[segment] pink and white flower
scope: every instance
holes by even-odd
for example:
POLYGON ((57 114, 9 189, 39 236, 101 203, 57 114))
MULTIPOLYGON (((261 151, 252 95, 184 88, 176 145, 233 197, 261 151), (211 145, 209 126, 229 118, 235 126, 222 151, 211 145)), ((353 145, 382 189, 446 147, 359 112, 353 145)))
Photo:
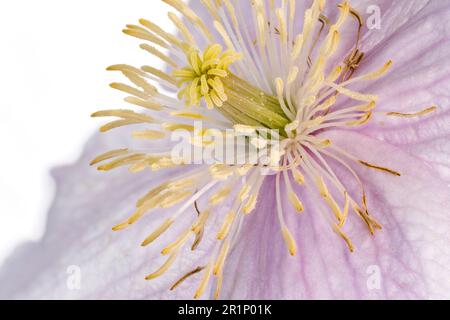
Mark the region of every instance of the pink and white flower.
MULTIPOLYGON (((138 68, 122 64, 108 69, 123 72, 131 84, 113 83, 112 87, 128 93, 126 101, 146 111, 106 110, 94 113, 95 117, 111 116, 120 118, 103 126, 102 131, 115 130, 102 137, 93 137, 78 164, 54 171, 59 190, 49 216, 47 233, 40 243, 28 244, 18 250, 2 270, 0 296, 31 298, 144 298, 159 299, 182 298, 277 299, 352 299, 449 298, 450 254, 450 152, 449 79, 450 2, 437 0, 395 1, 263 1, 197 1, 163 0, 182 15, 168 14, 180 32, 175 37, 146 19, 138 25, 128 25, 124 32, 145 41, 140 47, 168 63, 166 72, 149 66, 138 68), (170 155, 174 144, 169 135, 178 129, 193 131, 193 122, 200 119, 207 128, 219 131, 245 129, 256 133, 260 127, 280 130, 282 151, 271 156, 276 164, 241 164, 217 163, 210 165, 177 164, 170 155), (81 290, 68 290, 66 268, 74 264, 80 267, 81 290), (369 7, 380 10, 379 29, 368 29, 369 7), (85 165, 90 162, 109 174, 99 174, 85 165), (133 139, 129 139, 128 127, 133 127, 133 139)), ((192 144, 201 149, 207 147, 207 131, 194 132, 192 144)))

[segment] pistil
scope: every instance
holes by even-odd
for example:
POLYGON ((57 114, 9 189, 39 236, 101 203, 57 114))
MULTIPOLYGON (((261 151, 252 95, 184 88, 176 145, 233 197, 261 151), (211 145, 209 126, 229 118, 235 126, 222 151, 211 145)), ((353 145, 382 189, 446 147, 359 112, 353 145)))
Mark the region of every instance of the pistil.
POLYGON ((189 66, 173 71, 173 75, 178 81, 178 86, 184 86, 178 96, 185 99, 185 103, 189 106, 199 106, 203 99, 209 109, 216 108, 227 118, 235 124, 274 129, 284 132, 284 127, 290 123, 290 119, 285 114, 278 98, 259 89, 231 72, 228 67, 242 56, 230 50, 222 52, 222 48, 218 43, 207 47, 202 56, 197 49, 190 49, 187 53, 187 59, 189 66))

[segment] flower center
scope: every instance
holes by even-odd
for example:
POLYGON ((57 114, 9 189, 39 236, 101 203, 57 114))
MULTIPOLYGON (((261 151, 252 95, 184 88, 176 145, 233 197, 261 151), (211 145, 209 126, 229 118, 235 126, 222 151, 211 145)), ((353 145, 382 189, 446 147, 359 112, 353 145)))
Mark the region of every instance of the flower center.
MULTIPOLYGON (((354 156, 326 137, 326 131, 333 128, 350 129, 367 124, 376 112, 377 96, 351 90, 352 85, 382 77, 393 64, 390 60, 377 70, 353 77, 364 57, 359 46, 363 18, 345 1, 338 6, 339 14, 333 24, 324 14, 325 0, 314 0, 312 6, 299 16, 295 1, 281 1, 281 7, 276 9, 274 1, 252 0, 250 13, 239 9, 241 1, 201 1, 214 22, 216 37, 195 12, 181 0, 163 0, 183 15, 184 20, 169 12, 169 18, 179 30, 181 37, 175 37, 148 20, 140 19, 141 26, 127 25, 125 33, 151 43, 142 44, 141 48, 168 64, 172 70, 169 74, 149 66, 138 68, 127 65, 115 65, 107 69, 122 72, 133 84, 112 83, 112 87, 130 95, 124 101, 145 108, 145 114, 130 110, 106 110, 94 113, 94 117, 116 117, 120 118, 101 127, 101 132, 129 125, 148 125, 149 129, 133 132, 133 138, 149 140, 160 139, 178 129, 194 131, 192 120, 202 120, 208 127, 220 130, 236 127, 277 129, 281 134, 281 150, 270 172, 275 175, 274 191, 280 230, 291 256, 296 254, 296 240, 284 218, 286 207, 282 199, 285 195, 296 212, 308 211, 299 197, 316 191, 322 201, 317 206, 334 232, 344 240, 351 252, 356 248, 343 229, 351 213, 363 220, 372 234, 382 227, 369 212, 364 186, 353 167, 360 166, 398 177, 399 172, 354 156), (357 22, 355 44, 344 59, 333 59, 341 39, 341 28, 350 18, 357 22), (340 180, 329 164, 330 160, 339 163, 354 179, 350 182, 340 180), (181 98, 188 107, 205 105, 209 109, 216 109, 221 115, 216 117, 203 108, 192 109, 180 108, 181 98), (150 80, 178 94, 178 99, 162 92, 151 84, 150 80), (349 184, 356 183, 360 190, 349 192, 349 184), (199 42, 211 44, 201 52, 199 42), (171 50, 171 57, 160 50, 171 50), (219 42, 228 47, 225 52, 219 42), (254 36, 248 29, 256 30, 254 36)), ((112 230, 122 230, 137 222, 150 210, 174 208, 164 222, 145 238, 141 246, 150 245, 175 224, 188 221, 186 228, 163 248, 161 254, 168 257, 160 268, 147 276, 147 280, 161 276, 172 266, 190 239, 192 251, 201 245, 203 237, 213 230, 217 239, 204 266, 189 269, 171 288, 176 287, 189 277, 202 273, 195 297, 201 297, 213 276, 216 280, 215 298, 219 296, 223 281, 223 270, 230 252, 239 240, 240 227, 247 215, 255 211, 265 177, 261 169, 267 169, 267 165, 248 163, 238 165, 214 164, 202 166, 186 166, 184 172, 153 188, 138 200, 136 210, 112 230), (222 221, 217 225, 211 222, 212 216, 222 221), (229 211, 220 210, 226 200, 229 211)), ((128 165, 132 173, 147 169, 158 170, 178 166, 171 157, 171 143, 143 150, 121 149, 105 152, 90 163, 105 171, 128 165)), ((407 118, 423 116, 437 109, 433 106, 418 112, 402 113, 393 111, 380 114, 385 116, 407 118)), ((254 214, 272 214, 272 212, 257 212, 254 214)))
POLYGON ((224 116, 235 124, 245 125, 255 127, 265 127, 271 129, 276 129, 284 131, 284 127, 290 122, 280 105, 277 98, 259 89, 232 73, 228 68, 232 63, 242 58, 242 55, 229 50, 223 53, 221 45, 215 44, 207 47, 202 56, 199 54, 198 50, 191 50, 187 53, 188 67, 173 71, 173 76, 177 78, 180 85, 185 85, 179 93, 179 98, 184 97, 187 106, 199 106, 203 98, 209 110, 217 107, 224 116))

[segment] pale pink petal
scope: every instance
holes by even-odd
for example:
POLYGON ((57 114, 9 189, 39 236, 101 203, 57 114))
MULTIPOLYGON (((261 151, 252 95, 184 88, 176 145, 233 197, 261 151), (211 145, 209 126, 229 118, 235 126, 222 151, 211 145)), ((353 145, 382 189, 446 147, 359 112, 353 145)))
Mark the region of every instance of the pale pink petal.
POLYGON ((197 282, 188 281, 177 290, 168 291, 172 284, 183 275, 202 263, 213 239, 206 237, 200 247, 194 252, 188 250, 182 256, 163 277, 150 281, 145 281, 144 277, 159 268, 165 260, 160 253, 161 249, 175 237, 191 218, 189 215, 196 215, 194 208, 186 212, 186 218, 177 223, 171 231, 152 245, 142 248, 140 244, 172 211, 156 210, 128 229, 118 232, 113 232, 110 227, 122 221, 133 212, 136 200, 154 186, 174 176, 174 171, 148 172, 132 175, 125 169, 105 173, 99 172, 89 166, 89 162, 101 152, 131 145, 126 133, 120 129, 107 135, 97 135, 90 140, 82 156, 75 164, 55 169, 53 173, 57 187, 55 198, 48 214, 46 230, 43 238, 39 242, 23 244, 6 262, 0 271, 0 298, 38 299, 141 299, 145 298, 162 299, 192 299, 197 282), (71 281, 70 266, 80 267, 81 275, 80 290, 71 290, 67 283, 71 281))

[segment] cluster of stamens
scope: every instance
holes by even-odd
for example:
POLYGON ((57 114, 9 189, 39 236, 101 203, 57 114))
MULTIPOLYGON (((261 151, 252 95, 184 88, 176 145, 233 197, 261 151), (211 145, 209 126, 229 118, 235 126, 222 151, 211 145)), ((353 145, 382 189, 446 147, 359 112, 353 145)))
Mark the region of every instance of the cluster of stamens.
MULTIPOLYGON (((322 133, 329 129, 359 127, 368 123, 375 114, 377 96, 351 90, 350 86, 359 82, 373 80, 385 75, 393 63, 389 61, 376 71, 353 77, 364 56, 358 45, 363 19, 346 1, 338 6, 339 14, 333 25, 324 14, 325 0, 315 0, 300 20, 295 1, 281 1, 281 7, 276 9, 273 0, 268 4, 263 0, 252 1, 252 12, 243 13, 238 4, 228 0, 218 1, 206 0, 202 2, 214 21, 214 27, 220 39, 216 38, 195 12, 181 0, 163 0, 179 12, 184 20, 169 12, 169 18, 179 30, 181 38, 169 34, 150 21, 140 20, 140 26, 128 25, 124 32, 130 35, 148 41, 140 47, 159 58, 173 69, 169 73, 147 66, 137 68, 127 65, 113 65, 109 70, 121 71, 134 86, 115 82, 111 86, 128 94, 126 102, 145 108, 148 112, 140 113, 130 110, 107 110, 94 113, 95 117, 119 117, 101 128, 105 131, 128 125, 147 125, 148 129, 133 132, 133 137, 139 139, 162 139, 172 132, 180 129, 194 131, 193 120, 200 120, 210 128, 222 130, 239 126, 256 130, 261 127, 280 130, 282 151, 277 158, 277 165, 270 168, 275 176, 274 190, 281 232, 291 255, 296 255, 296 240, 285 219, 285 209, 282 199, 286 196, 295 212, 308 211, 297 192, 307 186, 317 191, 323 201, 324 207, 320 207, 332 230, 345 241, 351 252, 356 248, 344 230, 345 224, 352 212, 364 221, 372 234, 382 226, 369 212, 364 186, 353 167, 361 166, 399 177, 400 172, 358 158, 336 145, 322 133), (358 24, 355 44, 348 56, 332 67, 328 64, 339 46, 342 28, 351 16, 358 24), (329 160, 337 161, 348 171, 360 187, 358 193, 348 191, 346 181, 341 181, 328 164, 329 160), (217 118, 206 114, 203 109, 180 108, 180 100, 184 100, 188 107, 204 105, 210 109, 217 107, 217 118), (178 93, 178 99, 163 93, 148 81, 156 81, 158 85, 178 93), (210 43, 201 55, 199 43, 210 43), (250 37, 249 28, 256 30, 256 39, 250 37), (225 52, 217 42, 222 42, 227 48, 225 52), (190 32, 195 27, 199 35, 195 36, 190 32), (170 50, 172 54, 167 56, 162 50, 170 50), (297 26, 297 21, 303 21, 303 27, 297 26)), ((159 208, 176 208, 167 219, 142 242, 143 247, 154 242, 177 222, 189 220, 188 227, 161 251, 167 259, 160 268, 147 276, 148 281, 162 275, 171 267, 187 245, 193 250, 199 246, 212 216, 219 216, 223 221, 221 225, 211 226, 216 232, 217 242, 205 264, 187 272, 173 284, 172 289, 182 284, 187 278, 203 273, 195 297, 201 297, 214 276, 216 280, 215 298, 219 296, 222 285, 225 262, 239 239, 239 228, 246 215, 255 211, 265 177, 260 169, 268 169, 266 164, 245 164, 235 165, 218 163, 211 165, 186 167, 184 174, 153 188, 138 201, 135 213, 112 229, 122 230, 135 223, 151 210, 159 208), (219 209, 225 205, 230 208, 226 213, 219 209)), ((126 149, 113 150, 101 155, 91 162, 101 170, 109 170, 127 165, 131 172, 166 169, 179 165, 170 157, 170 145, 149 152, 126 149)), ((434 111, 436 106, 408 114, 392 111, 383 115, 407 118, 422 116, 434 111)), ((255 214, 272 214, 272 212, 255 212, 255 214)), ((194 133, 203 137, 203 131, 194 133)))

